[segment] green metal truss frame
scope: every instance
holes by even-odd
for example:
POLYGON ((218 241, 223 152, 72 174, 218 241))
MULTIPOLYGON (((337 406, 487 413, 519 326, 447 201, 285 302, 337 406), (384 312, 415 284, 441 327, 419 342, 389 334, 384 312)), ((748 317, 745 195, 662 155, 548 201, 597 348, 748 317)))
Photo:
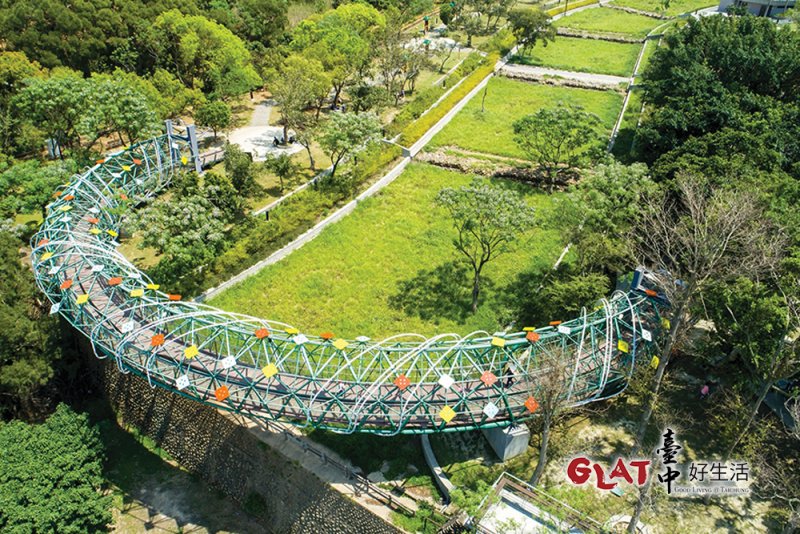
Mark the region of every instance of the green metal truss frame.
POLYGON ((58 313, 90 339, 98 358, 114 357, 120 372, 141 375, 154 387, 162 387, 195 400, 258 419, 286 421, 296 425, 340 431, 384 434, 444 432, 515 425, 534 415, 543 391, 537 377, 545 371, 543 354, 568 359, 562 403, 573 407, 621 393, 637 361, 649 354, 662 321, 658 312, 663 301, 650 290, 617 292, 577 318, 558 324, 512 333, 476 332, 467 336, 401 334, 377 342, 364 338, 349 340, 306 334, 286 324, 228 312, 165 293, 117 251, 123 208, 133 207, 167 187, 176 172, 195 167, 197 148, 192 139, 175 134, 168 128, 169 133, 134 145, 104 158, 57 190, 42 226, 32 241, 32 263, 38 285, 52 303, 51 313, 58 313))

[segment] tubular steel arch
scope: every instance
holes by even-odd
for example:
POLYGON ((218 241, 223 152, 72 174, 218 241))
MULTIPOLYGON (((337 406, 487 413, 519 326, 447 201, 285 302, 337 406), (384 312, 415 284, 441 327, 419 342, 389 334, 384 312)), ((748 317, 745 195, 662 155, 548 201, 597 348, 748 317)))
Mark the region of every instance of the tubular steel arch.
POLYGON ((41 228, 32 240, 32 262, 37 283, 52 303, 51 314, 59 313, 91 340, 97 357, 113 357, 121 372, 131 372, 146 378, 151 384, 246 416, 344 432, 423 433, 497 427, 518 423, 536 413, 542 386, 536 379, 546 370, 542 354, 565 359, 569 383, 561 400, 573 407, 621 393, 638 359, 647 353, 661 324, 656 291, 639 289, 616 293, 576 319, 515 333, 442 334, 430 338, 406 333, 375 342, 363 337, 345 341, 328 333, 309 335, 286 324, 223 311, 166 293, 117 251, 122 208, 137 204, 167 186, 176 172, 196 164, 196 143, 170 132, 108 156, 57 190, 41 228))

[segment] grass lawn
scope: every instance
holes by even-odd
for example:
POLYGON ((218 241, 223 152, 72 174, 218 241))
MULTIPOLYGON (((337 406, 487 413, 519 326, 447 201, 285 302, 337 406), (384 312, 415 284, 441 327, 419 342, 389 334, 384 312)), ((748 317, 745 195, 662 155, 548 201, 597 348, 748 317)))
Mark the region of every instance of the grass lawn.
MULTIPOLYGON (((469 176, 423 164, 412 164, 401 177, 378 195, 361 203, 354 213, 324 231, 318 238, 287 257, 213 299, 210 304, 224 309, 287 322, 309 332, 331 331, 344 337, 369 336, 377 339, 394 334, 409 332, 431 335, 440 332, 468 333, 482 328, 491 332, 502 326, 500 316, 507 312, 501 302, 508 291, 513 291, 515 278, 518 274, 551 266, 560 253, 562 246, 557 230, 535 228, 523 235, 508 254, 499 257, 485 268, 485 289, 480 308, 475 315, 468 313, 470 287, 468 275, 452 244, 454 232, 445 212, 434 205, 434 197, 443 187, 465 185, 471 180, 469 176)), ((553 198, 523 185, 499 180, 496 184, 516 189, 530 204, 539 208, 539 221, 545 221, 547 212, 553 209, 553 198)))
MULTIPOLYGON (((718 4, 717 2, 706 0, 671 0, 668 9, 663 13, 668 16, 676 16, 683 13, 692 11, 718 4)), ((629 7, 640 10, 655 13, 660 13, 663 9, 663 5, 661 0, 613 0, 612 4, 625 7, 629 7)))
POLYGON ((613 154, 622 161, 627 162, 631 157, 632 146, 642 107, 643 88, 633 88, 631 94, 631 96, 622 121, 613 150, 613 154))
POLYGON ((623 76, 628 76, 632 73, 641 45, 634 43, 622 43, 605 41, 593 39, 587 39, 559 36, 547 46, 536 46, 533 50, 529 50, 525 56, 517 55, 512 58, 512 62, 516 63, 555 68, 564 70, 623 76))
POLYGON ((553 24, 557 27, 563 27, 587 31, 594 33, 604 33, 621 34, 638 37, 644 37, 654 28, 664 22, 653 18, 630 13, 614 9, 602 8, 590 9, 577 12, 560 19, 553 24))
POLYGON ((659 47, 659 40, 655 39, 649 39, 645 44, 645 48, 639 68, 637 73, 637 82, 642 81, 639 79, 649 63, 652 57, 655 52, 659 47))
POLYGON ((618 92, 549 86, 513 80, 501 77, 495 77, 490 80, 486 101, 486 112, 480 113, 480 95, 473 99, 430 143, 430 147, 455 146, 464 149, 504 156, 521 158, 525 157, 513 140, 513 122, 526 114, 533 113, 542 108, 555 107, 559 102, 582 106, 585 110, 597 114, 610 132, 617 117, 624 97, 618 92))

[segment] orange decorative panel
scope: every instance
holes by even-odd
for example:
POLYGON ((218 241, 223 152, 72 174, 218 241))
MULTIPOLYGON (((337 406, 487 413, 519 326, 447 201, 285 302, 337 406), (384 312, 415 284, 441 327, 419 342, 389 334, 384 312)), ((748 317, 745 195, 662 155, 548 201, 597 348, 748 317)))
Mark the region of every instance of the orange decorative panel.
POLYGON ((228 386, 221 386, 215 390, 215 397, 217 401, 221 402, 228 398, 230 395, 229 391, 227 387, 228 386))

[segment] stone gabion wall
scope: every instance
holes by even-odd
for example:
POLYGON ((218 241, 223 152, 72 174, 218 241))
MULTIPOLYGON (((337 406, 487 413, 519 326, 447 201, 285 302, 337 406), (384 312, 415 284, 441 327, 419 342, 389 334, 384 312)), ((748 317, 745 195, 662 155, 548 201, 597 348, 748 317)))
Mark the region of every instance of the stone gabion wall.
POLYGON ((92 359, 93 373, 117 415, 124 423, 136 427, 171 455, 185 468, 201 477, 239 503, 251 503, 246 508, 260 520, 265 532, 284 533, 354 533, 397 534, 399 530, 347 498, 311 473, 260 441, 251 433, 210 407, 158 388, 152 389, 146 380, 131 374, 121 374, 111 360, 100 361, 92 359))

